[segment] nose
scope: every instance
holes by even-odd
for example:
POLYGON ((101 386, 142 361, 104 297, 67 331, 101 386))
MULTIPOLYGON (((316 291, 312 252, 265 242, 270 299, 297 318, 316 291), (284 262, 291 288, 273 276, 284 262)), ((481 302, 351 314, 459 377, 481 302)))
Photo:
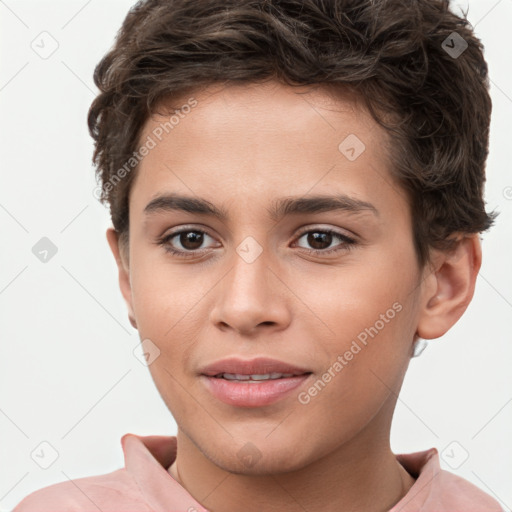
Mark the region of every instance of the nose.
POLYGON ((254 335, 263 330, 267 332, 285 329, 288 325, 291 317, 290 308, 290 297, 294 296, 286 286, 284 276, 279 275, 278 266, 264 249, 253 262, 234 251, 232 266, 217 287, 217 294, 215 298, 215 305, 211 313, 211 322, 221 330, 232 330, 241 335, 254 335))

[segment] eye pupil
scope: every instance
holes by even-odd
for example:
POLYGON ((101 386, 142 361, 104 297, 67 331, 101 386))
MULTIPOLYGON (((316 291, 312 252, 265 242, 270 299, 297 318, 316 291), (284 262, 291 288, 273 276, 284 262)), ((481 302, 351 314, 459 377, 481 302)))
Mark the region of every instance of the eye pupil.
POLYGON ((194 250, 200 247, 203 242, 203 238, 204 234, 199 232, 191 231, 187 231, 189 232, 184 232, 180 234, 180 242, 185 249, 194 250), (192 242, 192 247, 186 245, 192 242))
POLYGON ((328 233, 320 232, 312 232, 308 234, 308 242, 310 246, 316 249, 326 248, 321 245, 326 243, 326 236, 327 238, 327 246, 331 245, 332 239, 332 234, 328 233), (320 244, 320 246, 317 245, 320 244))

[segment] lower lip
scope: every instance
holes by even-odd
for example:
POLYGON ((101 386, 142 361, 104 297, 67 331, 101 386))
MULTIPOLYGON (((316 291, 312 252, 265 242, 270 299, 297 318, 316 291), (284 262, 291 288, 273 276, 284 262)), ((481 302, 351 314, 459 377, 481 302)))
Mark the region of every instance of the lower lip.
POLYGON ((302 384, 311 374, 306 374, 297 376, 249 383, 245 381, 231 381, 223 378, 219 378, 202 375, 201 378, 211 393, 217 398, 223 402, 232 405, 243 407, 257 407, 267 405, 275 402, 285 397, 293 390, 302 384))

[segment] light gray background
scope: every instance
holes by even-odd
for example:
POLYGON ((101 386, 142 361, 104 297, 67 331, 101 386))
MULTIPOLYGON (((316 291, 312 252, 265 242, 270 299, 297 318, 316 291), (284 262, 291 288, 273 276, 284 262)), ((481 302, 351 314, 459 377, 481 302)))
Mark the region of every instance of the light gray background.
MULTIPOLYGON (((3 242, 0 254, 0 301, 2 353, 0 360, 0 510, 9 510, 31 491, 60 481, 109 472, 124 466, 120 438, 124 433, 174 435, 177 427, 153 385, 148 369, 132 353, 139 340, 137 331, 130 326, 118 286, 115 266, 104 235, 109 223, 108 211, 91 195, 95 184, 91 159, 93 147, 86 126, 86 113, 97 91, 92 80, 93 68, 110 46, 132 1, 26 1, 0 0, 0 97, 1 163, 0 218, 3 242), (48 237, 58 248, 56 255, 44 264, 31 251, 41 237, 48 237), (39 45, 40 53, 59 43, 55 53, 43 59, 30 46, 39 45), (47 470, 37 465, 51 463, 52 449, 39 443, 48 442, 59 456, 47 470)), ((512 175, 510 169, 510 147, 512 107, 512 75, 509 46, 512 0, 470 0, 468 17, 485 46, 490 69, 494 107, 486 198, 489 207, 501 212, 496 226, 483 238, 484 260, 471 306, 455 327, 442 339, 431 341, 423 354, 412 361, 396 411, 391 443, 395 452, 413 452, 436 446, 442 454, 442 467, 464 477, 496 497, 509 512, 512 506, 512 389, 510 321, 512 317, 512 175)))

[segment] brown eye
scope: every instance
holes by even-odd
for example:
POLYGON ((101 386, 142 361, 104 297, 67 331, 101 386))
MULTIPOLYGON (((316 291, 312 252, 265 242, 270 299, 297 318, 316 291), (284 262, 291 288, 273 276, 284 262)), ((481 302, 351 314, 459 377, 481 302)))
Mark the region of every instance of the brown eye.
POLYGON ((326 249, 332 242, 333 237, 332 234, 324 232, 309 232, 307 235, 307 241, 310 246, 315 249, 326 249))
POLYGON ((177 235, 179 241, 184 248, 188 250, 195 250, 199 249, 203 242, 204 236, 204 232, 194 231, 185 231, 187 232, 182 232, 177 235))
POLYGON ((183 229, 183 230, 171 233, 158 240, 157 244, 163 246, 166 252, 176 256, 185 258, 190 257, 196 257, 202 253, 206 252, 207 248, 201 247, 205 241, 205 237, 212 240, 214 239, 202 230, 196 229, 183 229))
POLYGON ((298 245, 312 253, 320 255, 324 255, 341 251, 348 251, 356 245, 356 240, 336 231, 329 229, 309 229, 308 231, 304 231, 298 238, 298 240, 305 239, 307 247, 300 245, 298 245), (340 242, 332 248, 331 244, 337 240, 340 242))

